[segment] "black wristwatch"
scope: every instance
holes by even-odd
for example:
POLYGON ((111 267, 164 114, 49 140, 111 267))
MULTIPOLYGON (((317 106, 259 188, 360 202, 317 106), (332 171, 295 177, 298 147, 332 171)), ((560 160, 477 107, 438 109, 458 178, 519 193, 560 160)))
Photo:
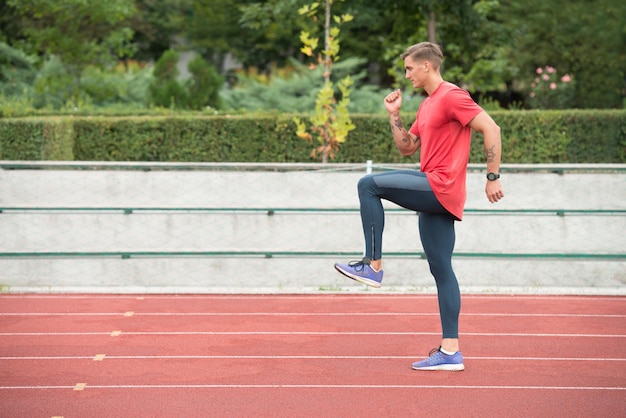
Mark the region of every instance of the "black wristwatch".
POLYGON ((487 176, 486 176, 489 181, 494 181, 500 178, 500 174, 498 173, 489 172, 488 174, 487 172, 487 176))

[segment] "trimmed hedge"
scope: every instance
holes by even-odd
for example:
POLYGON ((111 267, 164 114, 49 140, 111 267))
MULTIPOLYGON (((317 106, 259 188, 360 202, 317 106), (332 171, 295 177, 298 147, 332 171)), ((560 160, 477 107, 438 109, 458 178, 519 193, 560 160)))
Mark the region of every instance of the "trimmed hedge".
MULTIPOLYGON (((313 145, 297 137, 291 115, 251 116, 179 116, 134 117, 56 117, 11 119, 0 119, 0 159, 7 160, 143 161, 166 162, 315 162, 309 157, 313 145)), ((626 163, 626 110, 569 110, 565 111, 499 111, 490 113, 502 129, 503 151, 502 161, 508 163, 626 163)), ((403 157, 396 150, 390 135, 388 118, 384 115, 353 115, 352 119, 356 126, 338 152, 333 162, 363 162, 370 159, 378 163, 397 163, 418 161, 419 156, 403 157)), ((470 161, 476 163, 485 161, 481 135, 475 134, 472 143, 470 161)), ((404 114, 403 119, 407 128, 414 118, 414 114, 404 114)))
POLYGON ((0 119, 0 160, 74 160, 73 152, 75 135, 73 131, 74 121, 67 117, 60 118, 18 119, 0 119))

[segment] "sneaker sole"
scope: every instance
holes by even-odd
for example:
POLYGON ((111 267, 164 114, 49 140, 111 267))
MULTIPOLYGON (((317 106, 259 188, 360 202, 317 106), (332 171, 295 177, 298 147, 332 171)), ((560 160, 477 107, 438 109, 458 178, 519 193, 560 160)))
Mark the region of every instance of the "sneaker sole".
POLYGON ((381 283, 364 278, 363 278, 359 276, 353 275, 343 270, 339 267, 335 265, 335 269, 342 274, 351 279, 374 288, 381 288, 381 283))
POLYGON ((423 367, 416 367, 412 366, 413 371, 414 370, 429 371, 463 371, 464 369, 464 365, 462 364, 444 364, 442 365, 431 366, 423 367))

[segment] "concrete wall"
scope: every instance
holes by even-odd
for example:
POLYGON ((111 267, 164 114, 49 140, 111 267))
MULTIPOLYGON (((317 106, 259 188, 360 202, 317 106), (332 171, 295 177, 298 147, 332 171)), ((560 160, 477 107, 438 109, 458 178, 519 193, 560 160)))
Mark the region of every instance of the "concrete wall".
MULTIPOLYGON (((0 173, 0 283, 5 291, 224 292, 368 291, 333 271, 333 262, 357 259, 363 245, 355 183, 364 173, 364 167, 335 166, 346 170, 311 170, 304 166, 281 171, 274 169, 236 171, 217 166, 172 166, 120 167, 84 165, 6 166, 0 173), (129 259, 118 256, 122 251, 134 254, 129 259), (249 209, 276 208, 274 213, 249 209), (55 254, 23 256, 24 252, 55 254), (123 208, 136 209, 126 214, 123 208), (256 254, 272 254, 271 258, 256 254)), ((455 270, 464 291, 625 293, 626 275, 626 167, 618 166, 582 170, 576 166, 557 173, 537 167, 503 167, 504 200, 492 206, 484 196, 484 172, 473 166, 468 174, 468 196, 465 219, 457 224, 455 270), (555 213, 561 210, 612 210, 616 213, 555 213)), ((418 257, 392 254, 421 253, 416 214, 388 205, 384 239, 385 265, 384 291, 434 291, 433 282, 426 261, 418 257)))

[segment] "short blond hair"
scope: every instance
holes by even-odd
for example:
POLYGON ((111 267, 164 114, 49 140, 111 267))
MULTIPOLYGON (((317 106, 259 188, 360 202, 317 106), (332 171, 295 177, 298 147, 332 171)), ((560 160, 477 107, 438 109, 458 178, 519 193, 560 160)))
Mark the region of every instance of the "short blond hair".
POLYGON ((436 44, 429 42, 422 42, 411 46, 407 48, 405 52, 401 55, 402 59, 409 57, 414 61, 418 62, 425 61, 429 61, 435 68, 439 68, 443 60, 443 54, 441 48, 436 44))

